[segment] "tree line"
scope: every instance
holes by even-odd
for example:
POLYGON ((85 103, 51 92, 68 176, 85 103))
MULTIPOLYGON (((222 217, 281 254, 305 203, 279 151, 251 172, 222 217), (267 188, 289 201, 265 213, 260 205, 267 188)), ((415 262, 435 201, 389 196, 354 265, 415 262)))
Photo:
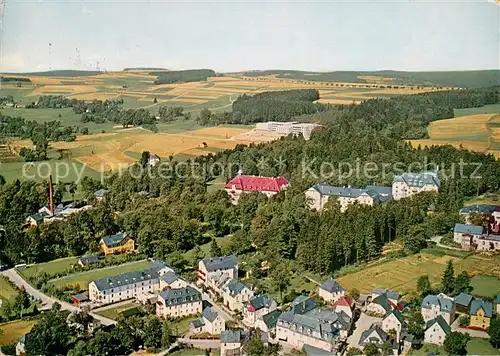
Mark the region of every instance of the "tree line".
POLYGON ((204 81, 208 79, 208 77, 215 77, 216 75, 215 71, 208 69, 190 69, 192 70, 171 71, 151 72, 150 75, 154 75, 158 77, 154 81, 154 85, 165 84, 169 84, 183 82, 191 82, 204 81))

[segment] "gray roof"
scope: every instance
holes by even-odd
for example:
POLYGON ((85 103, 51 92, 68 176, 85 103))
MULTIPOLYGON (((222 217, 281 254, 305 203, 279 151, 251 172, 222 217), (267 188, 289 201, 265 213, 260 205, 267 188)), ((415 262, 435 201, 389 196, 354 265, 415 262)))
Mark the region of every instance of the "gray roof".
POLYGON ((190 303, 202 300, 201 295, 197 290, 190 286, 187 286, 182 288, 174 288, 166 290, 160 294, 161 298, 164 300, 166 305, 169 306, 181 305, 183 304, 190 303))
POLYGON ((470 309, 470 314, 472 315, 476 315, 478 310, 481 308, 483 309, 486 317, 490 317, 491 318, 493 314, 493 304, 490 302, 477 299, 472 301, 470 309))
POLYGON ((91 255, 87 256, 83 256, 79 258, 79 262, 80 262, 85 265, 98 262, 99 261, 99 257, 94 255, 91 255))
POLYGON ((203 314, 203 318, 207 319, 208 321, 212 323, 218 316, 218 314, 214 309, 210 307, 206 307, 203 311, 202 316, 203 314))
POLYGON ((345 290, 335 279, 331 278, 322 283, 324 284, 322 284, 319 288, 328 292, 333 293, 345 292, 345 290))
POLYGON ((163 281, 170 285, 179 279, 181 278, 178 275, 171 271, 168 271, 161 277, 163 281))
POLYGON ((460 214, 468 214, 477 213, 486 214, 490 214, 494 211, 498 211, 500 210, 500 206, 481 204, 470 205, 459 210, 460 214))
POLYGON ((454 233, 468 234, 473 235, 482 235, 483 231, 483 227, 482 226, 472 225, 457 223, 454 228, 454 233))
POLYGON ((104 195, 109 191, 104 189, 100 189, 98 190, 93 194, 97 197, 104 197, 104 195))
POLYGON ((377 201, 381 202, 387 200, 390 196, 392 189, 389 187, 367 186, 365 189, 346 187, 347 188, 331 186, 327 184, 323 183, 324 184, 317 184, 312 187, 322 195, 343 197, 347 197, 356 198, 364 194, 369 195, 377 201), (386 193, 389 191, 389 194, 386 193))
POLYGON ((439 178, 435 172, 428 172, 416 173, 406 172, 401 175, 397 175, 393 177, 393 182, 404 182, 410 187, 416 187, 421 188, 427 185, 433 185, 438 187, 440 186, 440 182, 439 178))
POLYGON ((332 323, 337 328, 343 330, 350 330, 351 321, 350 317, 344 312, 337 313, 332 310, 326 309, 321 309, 317 308, 310 311, 304 314, 305 315, 317 319, 322 322, 327 323, 332 323))
POLYGON ((424 298, 421 305, 422 308, 430 309, 433 306, 439 306, 441 312, 451 312, 453 308, 453 300, 451 300, 445 297, 445 295, 440 294, 438 295, 429 295, 424 298))
POLYGON ((259 310, 265 307, 270 307, 273 302, 273 300, 268 297, 268 296, 264 294, 260 294, 251 298, 249 302, 255 309, 255 310, 259 310))
POLYGON ((317 303, 312 299, 306 296, 302 295, 301 295, 297 297, 296 297, 292 304, 291 312, 294 313, 299 314, 303 314, 309 311, 318 307, 317 303))
POLYGON ((393 309, 391 313, 388 315, 394 315, 398 321, 402 324, 404 323, 404 317, 402 313, 398 310, 397 309, 393 309))
POLYGON ((128 240, 129 237, 127 233, 121 232, 118 233, 113 235, 105 236, 102 239, 104 243, 107 247, 112 247, 117 246, 128 240))
POLYGON ((234 268, 237 264, 237 260, 236 256, 232 255, 228 256, 226 256, 211 258, 206 258, 201 261, 204 263, 207 272, 210 272, 218 270, 225 270, 234 268))
POLYGON ((448 335, 451 333, 451 328, 441 315, 438 315, 437 317, 433 319, 428 321, 426 325, 426 330, 435 324, 438 324, 443 331, 448 335))
POLYGON ((231 279, 227 284, 225 288, 228 290, 230 295, 233 296, 240 294, 243 290, 247 289, 249 288, 239 281, 235 279, 231 279))
POLYGON ((327 351, 305 344, 303 346, 303 352, 305 352, 307 356, 323 356, 336 355, 335 353, 327 351))
POLYGON ((375 288, 372 293, 375 294, 381 295, 385 294, 389 299, 399 300, 400 298, 400 294, 396 292, 390 290, 378 288, 375 288))
POLYGON ((280 310, 276 309, 262 316, 262 319, 263 321, 269 329, 272 329, 276 327, 276 324, 279 317, 282 312, 280 310))
POLYGON ((317 318, 305 315, 295 314, 294 315, 292 320, 287 327, 295 332, 328 341, 332 341, 339 336, 339 330, 332 324, 334 323, 325 322, 317 318), (315 332, 318 333, 320 336, 312 334, 315 332))
POLYGON ((199 328, 204 326, 205 325, 204 320, 203 318, 198 318, 191 321, 191 325, 195 328, 199 328))
POLYGON ((226 343, 237 343, 241 342, 241 334, 240 330, 226 330, 221 332, 220 338, 221 342, 226 343))
POLYGON ((150 268, 145 270, 139 271, 127 272, 116 276, 104 278, 93 281, 99 291, 108 290, 114 288, 139 282, 146 281, 159 278, 158 268, 150 268))
POLYGON ((359 343, 360 346, 365 346, 370 343, 373 343, 378 344, 378 343, 387 341, 389 338, 388 334, 379 326, 375 324, 372 324, 370 328, 364 331, 363 332, 360 338, 359 343), (371 337, 372 333, 375 332, 376 337, 371 337))
POLYGON ((392 308, 386 293, 379 295, 372 300, 372 303, 380 305, 386 312, 387 313, 389 313, 392 309, 392 308))
POLYGON ((470 304, 473 298, 472 295, 461 292, 458 296, 455 297, 455 304, 469 307, 470 304))

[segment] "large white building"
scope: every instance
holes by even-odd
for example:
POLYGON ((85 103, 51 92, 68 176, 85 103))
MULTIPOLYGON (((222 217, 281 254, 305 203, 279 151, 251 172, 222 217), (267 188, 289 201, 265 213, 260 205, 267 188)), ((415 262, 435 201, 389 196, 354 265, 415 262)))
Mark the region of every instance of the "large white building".
POLYGON ((254 295, 253 291, 251 290, 245 285, 236 279, 228 279, 222 287, 222 292, 223 302, 230 310, 235 311, 241 311, 244 304, 250 300, 254 295))
POLYGON ((363 189, 360 189, 348 187, 336 187, 325 184, 316 184, 307 190, 305 194, 311 209, 322 210, 329 199, 338 199, 341 211, 344 212, 348 207, 350 205, 355 203, 372 206, 378 204, 384 203, 391 199, 391 188, 387 187, 370 185, 363 189))
POLYGON ((430 191, 438 192, 440 185, 440 180, 436 172, 411 173, 407 172, 400 175, 394 176, 392 186, 392 194, 394 199, 397 200, 408 197, 421 192, 430 191))
POLYGON ((294 122, 282 122, 268 121, 270 122, 256 123, 256 131, 263 131, 274 132, 283 134, 287 135, 292 134, 297 135, 301 134, 306 140, 309 140, 312 132, 314 129, 321 126, 320 124, 312 123, 301 123, 293 121, 294 122))
POLYGON ((197 277, 199 281, 203 284, 214 289, 217 287, 217 282, 223 278, 238 278, 238 265, 236 256, 230 255, 232 256, 226 256, 202 259, 199 263, 197 273, 197 277))
POLYGON ((187 286, 182 288, 173 288, 163 291, 158 297, 156 304, 156 315, 162 317, 181 317, 198 314, 202 312, 202 297, 200 292, 190 286, 187 286))
POLYGON ((161 278, 165 273, 174 271, 169 266, 161 262, 153 262, 148 269, 144 270, 124 273, 117 276, 99 279, 91 282, 89 285, 89 299, 93 302, 101 304, 109 304, 129 299, 136 298, 139 293, 152 293, 157 292, 161 289, 160 282, 161 278))

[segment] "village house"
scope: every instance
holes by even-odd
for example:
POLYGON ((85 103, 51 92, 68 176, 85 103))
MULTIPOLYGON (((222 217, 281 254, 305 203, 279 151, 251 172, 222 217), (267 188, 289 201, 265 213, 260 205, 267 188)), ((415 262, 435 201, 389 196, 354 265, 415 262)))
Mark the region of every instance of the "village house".
POLYGON ((103 304, 108 304, 130 299, 134 298, 140 293, 153 293, 160 290, 160 277, 165 273, 172 270, 170 267, 160 262, 153 262, 148 269, 140 271, 136 271, 124 273, 117 276, 104 278, 93 281, 89 284, 89 297, 92 302, 103 304))
POLYGON ((173 318, 189 316, 198 314, 202 312, 202 297, 200 292, 190 286, 187 286, 182 288, 174 288, 163 291, 158 297, 156 304, 156 315, 160 317, 173 317, 173 318))
POLYGON ((436 318, 437 316, 441 315, 448 325, 451 325, 455 317, 455 312, 456 310, 454 300, 443 293, 436 295, 429 295, 424 298, 421 305, 421 312, 425 322, 429 321, 436 318))
POLYGON ((462 244, 462 247, 465 249, 480 251, 496 251, 500 250, 500 235, 492 234, 484 234, 481 236, 472 236, 470 245, 465 243, 462 244))
POLYGON ((464 313, 469 315, 471 303, 473 299, 473 296, 469 294, 461 292, 458 296, 456 296, 454 300, 457 313, 458 312, 464 313))
POLYGON ((243 339, 244 339, 242 334, 240 330, 226 330, 221 333, 220 337, 221 349, 221 356, 238 356, 242 355, 241 351, 243 339))
POLYGON ((475 214, 492 217, 495 222, 500 222, 500 206, 483 204, 474 204, 460 209, 459 214, 465 218, 466 223, 471 224, 471 216, 475 214))
POLYGON ((468 248, 470 247, 474 237, 478 237, 482 236, 483 232, 483 226, 472 225, 457 223, 454 228, 454 242, 460 244, 464 248, 468 248))
POLYGON ((373 290, 371 296, 368 297, 367 302, 366 311, 370 313, 384 316, 391 312, 394 309, 402 309, 400 305, 401 298, 399 293, 384 289, 377 289, 379 288, 373 290))
POLYGON ((338 299, 346 294, 346 291, 335 279, 331 278, 324 282, 319 288, 319 296, 326 302, 331 304, 335 303, 338 299))
POLYGON ((255 321, 254 327, 258 329, 267 334, 268 339, 274 341, 276 338, 276 327, 277 321, 282 312, 276 309, 264 315, 263 315, 255 321))
POLYGON ((212 335, 220 335, 225 329, 225 321, 214 309, 210 307, 206 307, 203 311, 201 317, 192 321, 190 327, 190 331, 197 333, 208 333, 212 335))
POLYGON ((227 183, 224 188, 230 197, 232 203, 237 204, 241 194, 258 192, 264 194, 268 197, 270 197, 286 189, 289 185, 288 180, 283 177, 266 177, 260 176, 238 175, 227 183))
POLYGON ((118 234, 103 237, 100 242, 100 246, 101 250, 105 256, 109 255, 125 253, 131 253, 135 251, 135 246, 134 241, 128 234, 123 232, 116 233, 118 234))
POLYGON ((322 183, 324 184, 317 184, 308 189, 305 194, 311 209, 322 210, 330 198, 337 199, 340 205, 340 209, 343 213, 347 209, 349 205, 356 203, 363 205, 367 205, 371 206, 384 203, 391 199, 391 188, 389 187, 376 186, 370 185, 363 189, 360 189, 348 187, 335 187, 322 183))
POLYGON ((402 313, 395 308, 391 313, 384 318, 382 322, 382 328, 386 333, 390 334, 391 329, 396 331, 396 342, 400 342, 402 333, 405 328, 405 322, 404 317, 402 313))
POLYGON ((200 282, 208 287, 215 288, 216 284, 223 276, 229 278, 238 278, 238 265, 236 256, 230 255, 232 256, 226 256, 202 259, 199 263, 197 273, 197 277, 200 282))
POLYGON ((472 301, 470 308, 470 326, 472 327, 479 328, 485 330, 489 329, 491 319, 493 316, 493 304, 490 302, 476 299, 472 301))
POLYGON ((441 315, 439 315, 433 319, 426 321, 426 329, 424 335, 424 342, 432 344, 443 345, 445 339, 451 332, 451 328, 450 326, 441 315))
POLYGON ((93 207, 90 205, 86 205, 79 207, 72 203, 66 205, 60 204, 53 208, 47 205, 39 209, 38 212, 31 215, 26 218, 24 226, 26 227, 33 226, 37 226, 43 223, 50 223, 56 221, 61 221, 65 219, 74 214, 85 211, 93 207))
POLYGON ((353 317, 353 310, 355 306, 355 302, 353 298, 349 296, 342 296, 336 301, 334 305, 334 309, 336 313, 344 312, 347 315, 352 319, 353 317))
POLYGON ((432 191, 437 192, 440 187, 440 180, 436 172, 432 172, 412 173, 406 172, 402 174, 394 176, 392 186, 392 194, 394 199, 397 200, 404 198, 426 191, 432 191))
POLYGON ((286 135, 292 134, 295 136, 302 135, 305 140, 309 140, 311 134, 313 130, 321 126, 320 124, 312 123, 301 123, 293 121, 294 122, 281 122, 270 121, 268 122, 256 123, 256 131, 264 131, 280 133, 286 135))
POLYGON ((360 349, 362 350, 369 344, 374 344, 380 350, 384 343, 390 343, 393 355, 398 355, 398 351, 399 347, 396 340, 392 340, 389 336, 380 326, 376 324, 372 324, 369 329, 362 332, 360 339, 358 343, 360 349))
POLYGON ((188 285, 188 283, 175 273, 172 271, 168 271, 162 275, 160 279, 160 290, 164 290, 167 288, 180 288, 184 287, 188 285))
POLYGON ((104 200, 106 195, 108 192, 109 191, 104 189, 100 189, 94 192, 94 197, 95 197, 97 201, 102 201, 104 200))
POLYGON ((148 162, 147 162, 149 166, 153 167, 157 165, 160 161, 160 157, 155 154, 150 154, 149 159, 148 157, 148 162))
POLYGON ((257 320, 263 316, 276 309, 277 309, 277 303, 266 295, 260 294, 261 295, 254 296, 246 303, 244 304, 243 311, 243 323, 250 326, 254 326, 257 320))
POLYGON ((99 261, 99 257, 94 255, 91 255, 87 256, 83 256, 79 258, 78 263, 81 267, 83 267, 98 263, 99 261))
POLYGON ((233 311, 242 310, 243 304, 249 301, 254 295, 253 291, 252 291, 245 285, 236 279, 229 279, 222 288, 222 292, 223 302, 229 309, 233 311))

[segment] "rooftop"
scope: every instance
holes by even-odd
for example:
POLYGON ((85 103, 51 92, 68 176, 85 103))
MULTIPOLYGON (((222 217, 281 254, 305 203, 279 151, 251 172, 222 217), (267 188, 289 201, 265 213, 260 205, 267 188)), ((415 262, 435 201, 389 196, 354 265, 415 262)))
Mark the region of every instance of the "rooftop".
POLYGON ((483 204, 474 204, 476 205, 466 206, 459 210, 460 214, 470 214, 475 213, 490 214, 495 211, 500 211, 500 206, 491 205, 483 204))
POLYGON ((210 307, 206 307, 202 312, 203 318, 207 319, 208 321, 212 323, 218 316, 218 314, 214 309, 210 307))
POLYGON ((233 189, 240 190, 248 192, 262 192, 266 191, 273 192, 279 192, 285 189, 289 184, 288 180, 283 177, 264 177, 260 176, 238 175, 227 183, 225 186, 225 189, 233 189))
POLYGON ((204 265, 208 273, 209 272, 210 272, 218 270, 225 270, 234 268, 237 264, 237 260, 236 256, 232 255, 228 256, 226 256, 210 258, 206 258, 201 261, 204 265))
POLYGON ((461 292, 458 296, 455 297, 455 303, 462 306, 469 306, 473 298, 473 296, 472 295, 461 292))
POLYGON ((437 323, 440 327, 447 335, 451 333, 451 328, 441 315, 438 315, 437 317, 433 319, 428 321, 426 325, 426 329, 427 329, 437 323))
POLYGON ((226 290, 227 290, 231 296, 234 296, 239 294, 244 290, 249 288, 239 281, 235 279, 232 279, 226 284, 225 289, 226 290))
POLYGON ((481 235, 483 232, 483 228, 482 226, 472 225, 457 223, 454 228, 454 233, 468 234, 473 235, 481 235))
POLYGON ((472 301, 470 309, 470 314, 473 315, 477 315, 477 313, 479 309, 483 309, 485 316, 491 318, 493 315, 493 304, 490 302, 477 299, 472 301))
POLYGON ((282 312, 276 309, 262 316, 263 321, 269 329, 271 329, 275 328, 277 321, 279 317, 282 312))
POLYGON ((393 182, 404 182, 410 187, 416 187, 421 188, 427 185, 431 185, 439 187, 440 186, 440 182, 439 178, 435 172, 426 172, 416 173, 406 172, 401 175, 397 175, 393 177, 393 182))
POLYGON ((384 342, 389 339, 388 335, 380 326, 376 324, 372 324, 369 329, 365 330, 362 334, 359 341, 359 345, 361 346, 365 346, 370 343, 378 343, 379 339, 383 342, 384 342))
POLYGON ((163 281, 164 281, 169 285, 180 279, 180 277, 178 275, 171 271, 168 271, 161 277, 163 281))
POLYGON ((190 286, 187 286, 182 288, 176 288, 168 289, 162 292, 160 296, 165 302, 166 306, 173 306, 200 301, 202 300, 201 295, 197 290, 190 286))
POLYGON ((99 291, 108 290, 114 288, 139 282, 146 281, 159 278, 158 269, 156 268, 150 268, 145 270, 139 271, 127 272, 116 276, 105 278, 100 279, 93 281, 99 291))
POLYGON ((321 287, 320 285, 320 289, 324 290, 331 293, 338 293, 345 292, 345 290, 335 279, 331 278, 322 283, 321 287))
POLYGON ((421 305, 422 308, 430 309, 433 306, 439 306, 441 312, 451 312, 453 308, 453 305, 454 301, 443 293, 441 293, 437 295, 429 295, 424 298, 421 305))
POLYGON ((387 200, 390 198, 392 190, 390 187, 374 186, 368 186, 364 189, 347 187, 336 187, 328 185, 324 183, 314 185, 311 189, 318 191, 322 195, 332 196, 347 197, 356 198, 362 195, 368 195, 378 202, 382 202, 387 200))
POLYGON ((221 342, 226 343, 237 343, 241 342, 241 332, 238 330, 226 330, 221 332, 220 338, 221 342))
POLYGON ((113 247, 118 246, 123 243, 129 238, 128 234, 123 232, 120 232, 114 235, 104 236, 102 240, 107 247, 113 247))
POLYGON ((85 265, 98 262, 99 261, 99 257, 94 255, 90 255, 88 256, 84 256, 80 257, 79 262, 80 262, 85 265))

